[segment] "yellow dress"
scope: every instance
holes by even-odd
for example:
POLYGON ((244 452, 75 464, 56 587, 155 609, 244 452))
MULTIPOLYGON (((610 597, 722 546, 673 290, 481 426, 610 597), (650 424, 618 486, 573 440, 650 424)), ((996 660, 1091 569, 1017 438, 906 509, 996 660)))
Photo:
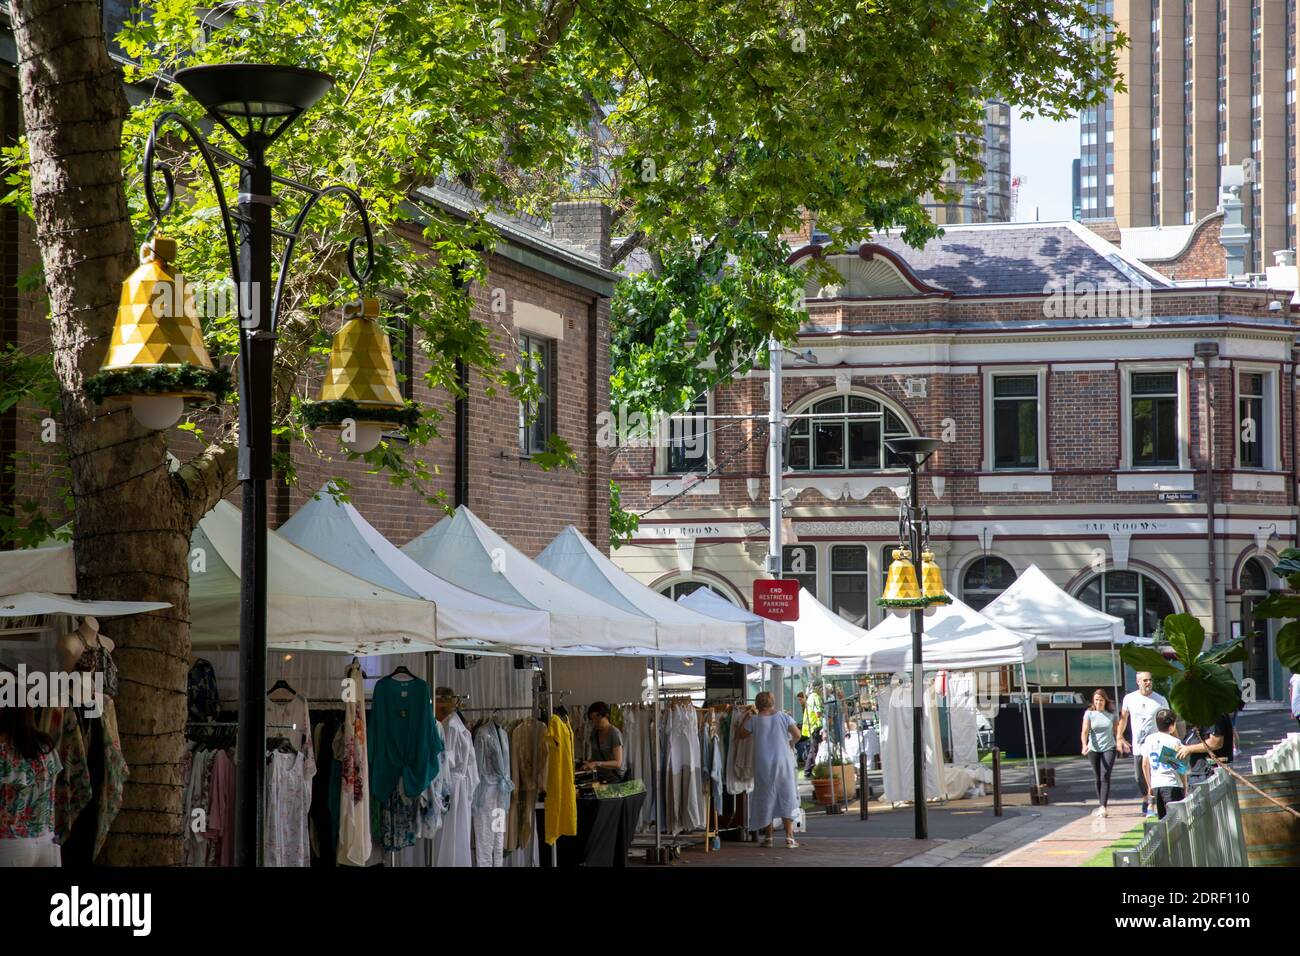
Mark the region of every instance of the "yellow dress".
POLYGON ((553 845, 560 836, 577 835, 576 794, 573 755, 573 734, 567 723, 557 715, 551 715, 546 738, 548 758, 546 794, 544 809, 545 843, 553 845))

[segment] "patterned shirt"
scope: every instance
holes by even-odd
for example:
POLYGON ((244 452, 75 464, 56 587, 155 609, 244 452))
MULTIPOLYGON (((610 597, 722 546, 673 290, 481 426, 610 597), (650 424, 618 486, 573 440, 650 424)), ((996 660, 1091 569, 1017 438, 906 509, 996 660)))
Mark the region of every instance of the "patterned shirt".
POLYGON ((8 741, 0 741, 0 839, 15 839, 40 837, 55 830, 54 805, 54 792, 55 780, 64 767, 57 753, 52 751, 30 760, 22 757, 8 741))

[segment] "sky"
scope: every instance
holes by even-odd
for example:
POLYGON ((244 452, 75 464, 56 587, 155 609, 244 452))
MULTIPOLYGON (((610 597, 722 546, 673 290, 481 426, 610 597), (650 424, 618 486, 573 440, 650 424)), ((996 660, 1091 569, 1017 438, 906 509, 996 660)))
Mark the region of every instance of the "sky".
POLYGON ((1061 122, 1054 122, 1042 118, 1026 119, 1013 109, 1011 129, 1011 175, 1023 177, 1013 221, 1022 222, 1063 220, 1072 218, 1072 160, 1079 157, 1079 123, 1077 118, 1061 122))

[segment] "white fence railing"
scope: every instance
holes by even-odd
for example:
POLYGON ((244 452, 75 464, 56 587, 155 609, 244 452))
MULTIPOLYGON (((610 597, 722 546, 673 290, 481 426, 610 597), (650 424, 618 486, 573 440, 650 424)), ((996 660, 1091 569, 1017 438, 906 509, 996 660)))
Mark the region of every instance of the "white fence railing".
POLYGON ((1135 850, 1114 851, 1113 858, 1115 867, 1238 867, 1247 865, 1246 843, 1242 826, 1235 778, 1220 768, 1208 782, 1192 785, 1190 794, 1183 800, 1170 804, 1166 818, 1151 825, 1135 850))
POLYGON ((1252 757, 1252 774, 1264 774, 1294 771, 1300 771, 1300 733, 1289 733, 1286 739, 1277 744, 1263 755, 1252 757))

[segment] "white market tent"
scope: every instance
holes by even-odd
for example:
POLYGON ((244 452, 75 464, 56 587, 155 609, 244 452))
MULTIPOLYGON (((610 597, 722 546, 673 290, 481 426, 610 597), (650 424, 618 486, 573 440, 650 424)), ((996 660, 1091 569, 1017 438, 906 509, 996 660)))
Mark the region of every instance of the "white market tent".
POLYGON ((281 537, 328 563, 362 579, 407 596, 432 601, 436 606, 438 644, 442 647, 468 650, 497 648, 524 651, 546 650, 550 642, 550 617, 545 611, 526 609, 488 598, 448 582, 423 568, 370 525, 351 503, 338 501, 326 486, 315 499, 304 504, 277 532, 281 537))
MULTIPOLYGON (((380 587, 333 566, 269 531, 267 538, 267 643, 272 648, 343 652, 357 655, 437 650, 435 604, 380 587)), ((229 644, 239 640, 241 511, 223 500, 201 520, 192 537, 190 588, 192 644, 197 647, 229 644)))
POLYGON ((656 649, 663 654, 677 656, 746 654, 746 627, 740 622, 725 621, 699 613, 656 592, 634 579, 601 552, 573 526, 569 525, 557 535, 536 559, 536 563, 561 579, 619 609, 654 621, 657 635, 656 649))
POLYGON ((795 633, 796 653, 804 659, 817 658, 823 663, 823 675, 831 674, 825 667, 825 661, 837 657, 867 638, 868 632, 846 620, 817 600, 807 589, 801 588, 799 594, 799 618, 791 624, 795 633))
MULTIPOLYGON (((925 618, 922 642, 922 665, 926 671, 972 671, 1011 665, 1020 667, 1022 684, 1025 680, 1024 665, 1037 657, 1037 645, 1033 636, 1009 629, 990 620, 954 597, 951 604, 936 606, 933 614, 925 618)), ((833 676, 846 676, 865 673, 905 673, 912 669, 911 615, 890 615, 866 633, 863 640, 837 657, 837 663, 824 665, 822 673, 833 676)), ((1022 708, 1029 750, 1033 758, 1035 781, 1038 777, 1032 727, 1027 708, 1022 708)))
MULTIPOLYGON (((1052 644, 1076 644, 1091 647, 1110 646, 1113 652, 1115 647, 1135 640, 1124 632, 1124 620, 1095 609, 1067 593, 1052 581, 1035 565, 1031 564, 1007 589, 981 611, 985 617, 1008 628, 1034 636, 1043 649, 1052 644)), ((1118 701, 1118 666, 1112 661, 1113 691, 1118 701)))
POLYGON ((172 605, 164 602, 104 601, 82 601, 70 597, 77 592, 75 561, 72 544, 55 542, 35 548, 0 552, 0 618, 17 618, 53 614, 105 617, 119 616, 166 609, 172 605))
POLYGON ((981 611, 983 616, 1010 629, 1033 635, 1040 645, 1065 642, 1093 645, 1123 644, 1133 640, 1124 633, 1124 620, 1095 609, 1067 593, 1052 581, 1036 565, 1030 564, 1011 585, 981 611))
MULTIPOLYGON (((933 615, 925 618, 922 650, 923 666, 927 671, 950 670, 976 670, 1009 665, 1022 665, 1034 659, 1037 653, 1036 643, 1032 636, 1013 631, 988 619, 959 600, 953 599, 951 604, 938 606, 933 615)), ((837 663, 824 665, 823 672, 836 677, 867 673, 890 673, 910 671, 912 666, 912 644, 910 615, 902 616, 891 614, 882 622, 864 633, 863 639, 836 653, 837 663)))
MULTIPOLYGON (((745 651, 752 658, 744 663, 756 663, 762 658, 787 666, 802 666, 802 661, 795 660, 796 644, 794 630, 790 625, 767 619, 741 608, 707 588, 700 588, 679 598, 677 603, 710 617, 744 624, 746 628, 745 651)), ((740 660, 739 656, 733 655, 733 659, 740 660)))
POLYGON ((438 576, 484 596, 517 607, 549 611, 551 618, 551 653, 567 654, 655 656, 657 639, 654 621, 615 607, 566 582, 521 553, 462 505, 452 517, 446 517, 402 548, 416 563, 438 576))

